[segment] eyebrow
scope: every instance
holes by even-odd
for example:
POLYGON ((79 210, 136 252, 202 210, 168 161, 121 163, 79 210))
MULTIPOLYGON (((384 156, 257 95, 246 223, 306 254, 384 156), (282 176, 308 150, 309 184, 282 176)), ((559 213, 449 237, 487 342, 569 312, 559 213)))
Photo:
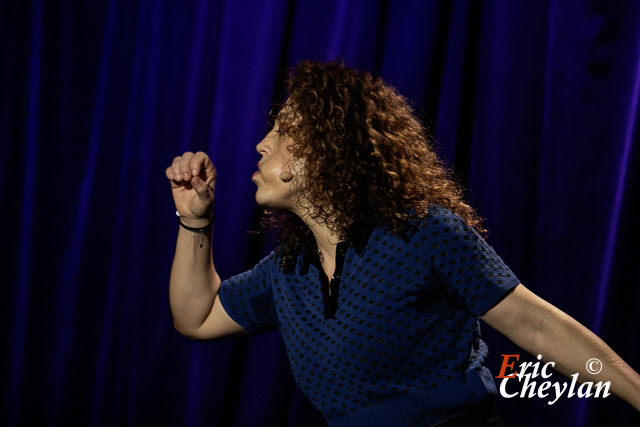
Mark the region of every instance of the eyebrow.
POLYGON ((289 122, 291 125, 296 118, 296 117, 295 113, 290 105, 285 104, 276 116, 274 121, 278 123, 281 122, 289 122))

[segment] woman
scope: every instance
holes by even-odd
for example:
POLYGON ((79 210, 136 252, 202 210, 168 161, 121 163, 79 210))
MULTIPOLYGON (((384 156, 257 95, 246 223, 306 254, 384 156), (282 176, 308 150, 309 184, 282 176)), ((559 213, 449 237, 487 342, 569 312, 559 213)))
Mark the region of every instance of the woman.
POLYGON ((275 117, 273 129, 256 147, 261 159, 252 180, 257 185, 256 202, 267 209, 266 228, 277 233, 277 248, 250 271, 220 282, 211 258, 211 232, 216 171, 206 153, 188 153, 176 157, 165 173, 170 182, 181 225, 170 280, 170 300, 176 329, 192 339, 209 339, 236 333, 255 333, 278 328, 283 338, 297 383, 331 425, 501 425, 492 403, 497 393, 493 377, 484 366, 487 350, 479 335, 479 317, 533 355, 541 354, 563 374, 586 376, 585 361, 595 357, 607 365, 605 381, 611 381, 611 390, 640 410, 640 377, 603 342, 570 317, 528 291, 480 236, 484 231, 477 215, 464 200, 431 148, 429 138, 403 98, 381 80, 337 63, 300 62, 288 81, 289 98, 275 117))

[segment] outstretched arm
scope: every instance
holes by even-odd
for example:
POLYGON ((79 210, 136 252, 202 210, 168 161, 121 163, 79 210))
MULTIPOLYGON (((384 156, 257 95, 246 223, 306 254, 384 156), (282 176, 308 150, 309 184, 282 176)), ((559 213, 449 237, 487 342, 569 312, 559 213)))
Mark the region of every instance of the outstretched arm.
POLYGON ((543 360, 555 362, 555 369, 567 376, 578 373, 581 380, 590 377, 585 364, 590 358, 598 358, 602 363, 602 370, 598 375, 598 381, 610 381, 612 392, 632 405, 640 412, 640 375, 626 363, 603 341, 573 318, 537 296, 520 284, 505 298, 480 318, 503 334, 520 347, 535 356, 542 354, 543 360))

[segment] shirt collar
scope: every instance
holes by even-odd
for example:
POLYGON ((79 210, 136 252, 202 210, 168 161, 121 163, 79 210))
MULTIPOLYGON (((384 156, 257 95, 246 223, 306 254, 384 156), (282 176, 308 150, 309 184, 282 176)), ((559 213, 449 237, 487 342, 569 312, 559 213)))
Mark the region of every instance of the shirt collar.
MULTIPOLYGON (((364 226, 352 227, 347 234, 348 238, 344 242, 340 242, 339 245, 346 244, 345 251, 349 247, 353 247, 359 256, 367 245, 370 237, 375 227, 374 225, 366 225, 364 226)), ((309 264, 316 265, 320 264, 317 252, 317 243, 311 234, 305 243, 302 255, 302 265, 300 271, 301 276, 308 274, 309 264)))

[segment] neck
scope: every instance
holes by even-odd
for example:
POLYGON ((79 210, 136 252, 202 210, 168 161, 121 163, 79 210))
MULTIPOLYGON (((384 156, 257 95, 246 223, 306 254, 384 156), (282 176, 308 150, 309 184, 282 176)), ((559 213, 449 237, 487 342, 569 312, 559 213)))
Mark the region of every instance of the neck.
POLYGON ((330 257, 332 260, 335 256, 335 252, 337 244, 341 240, 338 235, 324 224, 320 224, 314 221, 312 224, 307 223, 313 235, 319 250, 325 258, 330 257))
POLYGON ((303 210, 298 210, 294 211, 303 221, 308 226, 312 233, 316 242, 318 248, 324 259, 334 259, 337 245, 342 239, 337 233, 329 228, 326 224, 326 222, 319 222, 311 215, 309 209, 305 209, 303 210))
MULTIPOLYGON (((307 218, 305 222, 309 227, 316 241, 320 264, 322 265, 322 270, 323 270, 330 283, 336 271, 336 264, 337 246, 340 240, 339 236, 323 223, 319 223, 311 218, 307 218)), ((327 292, 331 293, 330 288, 327 292)))

